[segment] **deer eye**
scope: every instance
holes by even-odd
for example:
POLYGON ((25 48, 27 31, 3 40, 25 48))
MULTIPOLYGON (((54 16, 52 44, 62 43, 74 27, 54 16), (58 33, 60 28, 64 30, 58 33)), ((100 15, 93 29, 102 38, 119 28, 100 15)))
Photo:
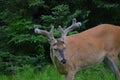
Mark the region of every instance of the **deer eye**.
POLYGON ((59 49, 55 48, 53 49, 56 51, 59 49))

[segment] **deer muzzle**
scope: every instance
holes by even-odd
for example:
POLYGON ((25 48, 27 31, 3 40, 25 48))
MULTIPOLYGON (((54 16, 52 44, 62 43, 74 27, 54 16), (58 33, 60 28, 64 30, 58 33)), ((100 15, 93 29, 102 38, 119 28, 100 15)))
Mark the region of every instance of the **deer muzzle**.
POLYGON ((64 52, 63 50, 60 50, 59 53, 62 59, 61 62, 62 64, 66 64, 66 61, 68 60, 65 59, 64 52))
POLYGON ((66 59, 62 59, 61 62, 62 64, 66 64, 66 59))

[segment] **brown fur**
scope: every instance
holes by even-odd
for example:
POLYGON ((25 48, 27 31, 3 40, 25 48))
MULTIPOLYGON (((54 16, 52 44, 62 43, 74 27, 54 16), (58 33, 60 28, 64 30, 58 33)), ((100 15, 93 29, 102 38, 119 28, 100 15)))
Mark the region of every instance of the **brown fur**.
MULTIPOLYGON (((57 59, 56 57, 52 57, 53 61, 55 64, 57 68, 60 73, 66 75, 66 80, 72 80, 73 75, 78 71, 85 68, 92 66, 103 61, 106 57, 110 57, 113 61, 117 67, 118 69, 118 51, 120 47, 120 27, 108 24, 102 24, 95 27, 80 33, 69 36, 66 37, 65 43, 66 47, 65 51, 65 55, 67 62, 66 64, 61 64, 57 59)), ((117 77, 119 77, 119 72, 118 75, 117 77)), ((120 78, 116 78, 117 80, 120 78)), ((52 52, 51 53, 52 55, 52 52)))

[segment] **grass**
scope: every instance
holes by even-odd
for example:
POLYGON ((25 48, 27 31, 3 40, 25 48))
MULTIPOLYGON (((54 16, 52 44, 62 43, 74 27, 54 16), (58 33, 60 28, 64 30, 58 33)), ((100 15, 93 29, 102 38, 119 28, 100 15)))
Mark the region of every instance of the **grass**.
MULTIPOLYGON (((23 71, 19 72, 15 75, 10 76, 1 74, 0 76, 0 80, 64 80, 64 76, 59 74, 53 65, 48 65, 46 66, 42 69, 43 70, 37 73, 34 73, 34 72, 33 68, 29 67, 27 67, 25 71, 23 71)), ((75 79, 73 80, 115 80, 114 76, 110 70, 106 68, 104 68, 102 64, 98 65, 97 66, 86 69, 79 72, 75 75, 75 79)))

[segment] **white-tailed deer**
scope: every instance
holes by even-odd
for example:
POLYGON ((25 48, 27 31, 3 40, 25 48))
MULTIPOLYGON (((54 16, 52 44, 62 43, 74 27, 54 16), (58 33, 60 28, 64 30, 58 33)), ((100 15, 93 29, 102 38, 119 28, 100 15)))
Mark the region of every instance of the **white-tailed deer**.
POLYGON ((74 18, 72 25, 65 29, 64 29, 59 26, 59 27, 61 33, 61 37, 57 39, 54 38, 53 33, 53 26, 50 32, 43 30, 41 30, 37 28, 35 28, 35 33, 42 34, 48 37, 48 38, 50 42, 50 55, 52 60, 56 67, 59 72, 59 73, 64 74, 66 78, 65 80, 73 80, 74 74, 82 69, 92 66, 103 61, 105 61, 108 65, 114 74, 116 79, 116 80, 120 80, 120 74, 118 64, 118 52, 120 48, 120 27, 118 26, 107 24, 102 24, 90 29, 80 33, 68 36, 66 36, 68 32, 80 26, 81 24, 80 22, 76 22, 76 21, 74 18))

